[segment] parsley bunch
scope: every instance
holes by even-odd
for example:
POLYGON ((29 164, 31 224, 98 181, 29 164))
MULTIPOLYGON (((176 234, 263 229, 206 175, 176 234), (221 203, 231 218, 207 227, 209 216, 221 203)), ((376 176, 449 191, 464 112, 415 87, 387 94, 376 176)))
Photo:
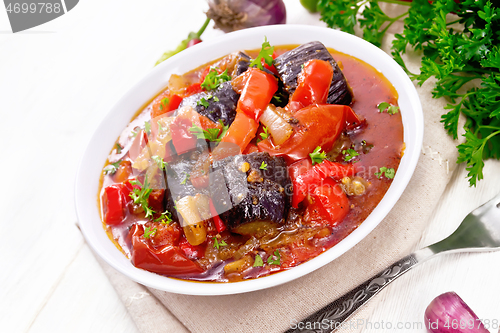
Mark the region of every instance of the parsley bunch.
POLYGON ((448 102, 441 120, 446 130, 455 140, 458 136, 459 115, 466 115, 464 143, 457 146, 459 155, 457 163, 466 162, 470 186, 483 178, 484 159, 500 157, 500 9, 489 0, 464 0, 457 3, 453 0, 414 0, 410 3, 394 0, 365 1, 347 0, 319 0, 318 7, 321 13, 321 18, 328 26, 342 29, 347 32, 354 33, 354 27, 358 22, 363 31, 363 38, 380 47, 381 40, 389 25, 404 16, 404 31, 400 34, 396 34, 392 46, 392 56, 407 72, 411 79, 416 81, 421 85, 432 76, 436 81, 432 94, 434 98, 445 97, 448 102), (413 74, 408 71, 401 56, 409 47, 423 51, 420 74, 413 74), (378 2, 386 2, 409 6, 409 10, 395 18, 390 18, 379 9, 378 2), (474 87, 470 88, 469 82, 474 83, 474 87))

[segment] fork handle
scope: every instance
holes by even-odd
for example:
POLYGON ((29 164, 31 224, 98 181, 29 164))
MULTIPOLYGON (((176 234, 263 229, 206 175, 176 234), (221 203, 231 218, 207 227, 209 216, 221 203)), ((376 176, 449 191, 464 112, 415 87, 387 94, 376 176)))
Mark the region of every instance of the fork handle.
POLYGON ((341 324, 391 282, 402 275, 420 262, 427 258, 432 253, 421 253, 420 250, 405 257, 391 265, 386 269, 342 296, 306 318, 300 322, 291 323, 291 327, 286 333, 298 332, 317 333, 329 333, 342 326, 341 324))

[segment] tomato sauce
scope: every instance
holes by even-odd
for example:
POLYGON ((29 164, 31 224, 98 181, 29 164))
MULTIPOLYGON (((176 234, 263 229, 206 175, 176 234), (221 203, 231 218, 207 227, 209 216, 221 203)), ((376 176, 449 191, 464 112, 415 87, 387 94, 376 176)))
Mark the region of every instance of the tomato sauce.
MULTIPOLYGON (((331 49, 329 51, 342 70, 353 96, 350 106, 354 112, 363 122, 352 127, 347 126, 326 156, 334 163, 345 165, 347 161, 355 167, 356 176, 333 180, 327 189, 333 194, 340 187, 348 196, 348 211, 340 223, 329 223, 321 220, 317 214, 318 197, 309 196, 296 208, 290 208, 286 221, 279 226, 262 220, 252 226, 252 233, 237 233, 219 229, 220 225, 209 219, 205 221, 206 241, 198 245, 188 244, 189 237, 183 234, 183 228, 175 221, 160 225, 152 219, 158 219, 158 211, 153 218, 147 218, 140 205, 131 203, 128 191, 134 192, 134 185, 128 184, 127 194, 121 199, 126 207, 123 220, 116 224, 105 223, 107 214, 105 191, 110 185, 123 184, 123 179, 139 179, 143 173, 135 169, 124 166, 123 161, 132 162, 147 143, 148 135, 139 130, 142 124, 151 120, 151 109, 158 111, 158 100, 167 96, 164 92, 140 110, 118 139, 110 154, 102 175, 98 200, 104 227, 111 241, 128 257, 134 259, 133 245, 155 247, 181 259, 188 270, 193 266, 200 267, 199 271, 193 270, 183 274, 170 274, 157 270, 165 275, 183 279, 217 282, 229 282, 255 278, 288 269, 317 256, 343 239, 361 224, 379 203, 391 184, 392 177, 384 175, 381 169, 397 171, 404 150, 402 118, 400 113, 380 112, 378 106, 384 102, 397 107, 397 92, 388 80, 373 67, 358 59, 331 49), (350 160, 346 159, 349 149, 358 154, 350 160), (356 193, 359 183, 363 193, 356 193), (169 237, 158 238, 162 232, 169 237)), ((198 82, 199 78, 207 73, 207 64, 175 79, 186 86, 198 82)), ((256 136, 245 151, 257 151, 256 140, 262 131, 261 125, 256 136)), ((275 47, 275 57, 295 47, 288 45, 275 47)), ((149 205, 154 204, 154 197, 161 193, 153 190, 149 197, 149 205)), ((245 52, 254 59, 259 50, 245 52)), ((139 184, 144 185, 143 178, 139 184)))

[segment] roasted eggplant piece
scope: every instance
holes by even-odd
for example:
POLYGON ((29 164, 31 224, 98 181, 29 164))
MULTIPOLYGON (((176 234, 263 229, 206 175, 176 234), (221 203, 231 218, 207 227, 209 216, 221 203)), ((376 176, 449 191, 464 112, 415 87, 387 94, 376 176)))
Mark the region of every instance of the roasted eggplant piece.
POLYGON ((219 161, 215 161, 213 165, 213 171, 210 176, 210 192, 215 209, 231 231, 246 223, 256 221, 271 221, 278 224, 284 223, 290 206, 291 190, 291 182, 287 172, 287 165, 282 157, 272 157, 267 153, 251 153, 253 154, 232 156, 219 161))
POLYGON ((237 76, 243 73, 247 70, 248 70, 251 59, 248 55, 242 52, 239 52, 237 57, 237 61, 235 67, 233 71, 233 76, 237 76))
POLYGON ((229 125, 233 122, 236 115, 236 108, 239 96, 233 89, 230 81, 222 83, 214 92, 203 92, 184 98, 179 107, 190 106, 197 112, 215 122, 223 121, 224 125, 229 125))
POLYGON ((327 103, 332 104, 350 105, 352 98, 351 91, 343 74, 336 62, 323 44, 317 41, 313 41, 302 45, 279 56, 273 61, 274 65, 278 72, 280 78, 283 82, 287 92, 292 95, 297 87, 297 78, 302 69, 302 65, 308 61, 314 59, 329 61, 333 68, 333 76, 328 95, 327 103))

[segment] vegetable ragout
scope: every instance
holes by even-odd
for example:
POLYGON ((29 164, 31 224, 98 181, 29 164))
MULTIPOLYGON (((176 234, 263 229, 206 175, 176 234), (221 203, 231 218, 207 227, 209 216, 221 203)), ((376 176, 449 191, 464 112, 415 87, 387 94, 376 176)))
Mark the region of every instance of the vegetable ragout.
POLYGON ((272 47, 266 39, 260 50, 233 53, 183 75, 172 75, 166 88, 136 116, 122 132, 109 156, 102 173, 99 200, 103 224, 110 238, 136 267, 167 276, 198 281, 230 282, 256 278, 293 267, 319 255, 339 242, 360 225, 381 200, 394 178, 404 150, 402 122, 394 87, 374 68, 355 58, 326 48, 318 41, 297 46, 272 47))

